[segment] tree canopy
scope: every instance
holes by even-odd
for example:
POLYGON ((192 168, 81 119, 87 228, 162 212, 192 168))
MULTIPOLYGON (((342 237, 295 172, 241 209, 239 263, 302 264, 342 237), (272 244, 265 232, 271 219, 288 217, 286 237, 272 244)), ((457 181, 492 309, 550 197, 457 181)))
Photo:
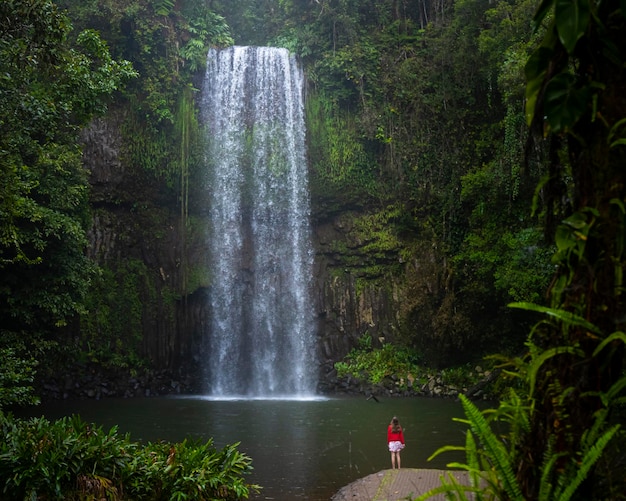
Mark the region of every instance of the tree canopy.
MULTIPOLYGON (((0 93, 0 271, 3 277, 0 287, 0 315, 2 319, 1 358, 16 361, 2 366, 2 378, 9 388, 20 373, 29 378, 29 355, 20 363, 14 358, 64 325, 79 311, 89 282, 91 266, 85 255, 86 240, 85 231, 89 222, 88 203, 88 186, 77 141, 77 133, 93 116, 106 111, 107 100, 118 87, 136 75, 129 62, 112 60, 106 45, 94 30, 86 30, 75 36, 70 20, 51 0, 9 0, 0 4, 0 71, 2 86, 0 93)), ((14 398, 6 395, 1 403, 10 403, 14 398)))

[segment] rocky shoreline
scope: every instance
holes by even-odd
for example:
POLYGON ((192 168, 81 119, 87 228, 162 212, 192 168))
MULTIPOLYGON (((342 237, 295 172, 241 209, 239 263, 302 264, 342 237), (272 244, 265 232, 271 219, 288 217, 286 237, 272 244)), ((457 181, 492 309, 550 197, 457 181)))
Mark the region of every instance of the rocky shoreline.
POLYGON ((410 378, 388 377, 379 383, 374 384, 349 376, 341 378, 328 379, 319 384, 319 392, 323 394, 336 394, 363 395, 369 398, 383 397, 424 397, 457 398, 460 393, 474 399, 488 399, 493 398, 488 390, 489 384, 494 381, 497 375, 492 371, 477 372, 477 380, 475 384, 465 386, 446 383, 444 378, 440 372, 433 372, 418 380, 410 378))
MULTIPOLYGON (((71 371, 58 376, 51 376, 37 385, 37 391, 43 400, 122 398, 150 397, 201 393, 200 378, 194 373, 175 375, 165 371, 148 371, 138 372, 123 368, 104 369, 94 363, 74 367, 71 371)), ((476 367, 475 376, 477 383, 470 386, 461 386, 447 383, 442 371, 435 371, 422 376, 418 379, 410 376, 406 378, 388 377, 376 385, 351 376, 339 377, 334 369, 328 371, 321 377, 317 387, 317 392, 322 395, 352 395, 375 399, 379 397, 424 397, 457 398, 460 393, 475 399, 491 399, 488 389, 489 385, 496 377, 495 373, 476 367)))
POLYGON ((188 374, 176 376, 167 371, 148 370, 140 372, 123 368, 105 369, 95 363, 77 366, 59 376, 50 376, 36 385, 37 392, 43 400, 62 400, 116 398, 150 397, 183 394, 190 394, 198 392, 197 379, 192 374, 188 374))

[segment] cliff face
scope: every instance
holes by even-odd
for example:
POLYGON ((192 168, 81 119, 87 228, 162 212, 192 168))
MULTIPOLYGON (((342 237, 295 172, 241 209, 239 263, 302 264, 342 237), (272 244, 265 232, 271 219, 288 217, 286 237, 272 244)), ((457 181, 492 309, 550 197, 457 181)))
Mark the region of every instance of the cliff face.
MULTIPOLYGON (((202 338, 207 328, 209 314, 207 300, 211 274, 206 261, 206 237, 203 230, 209 225, 208 215, 202 201, 202 182, 196 182, 190 193, 190 213, 186 219, 181 218, 177 193, 159 180, 131 165, 122 157, 121 116, 112 116, 96 121, 83 133, 85 165, 90 174, 93 215, 88 254, 101 266, 115 271, 122 277, 116 282, 122 295, 130 280, 140 313, 140 333, 129 331, 126 335, 139 337, 137 350, 157 368, 176 373, 200 373, 203 356, 202 338), (123 274, 134 274, 133 279, 123 280, 123 274)), ((433 321, 433 302, 443 291, 441 285, 441 259, 430 239, 420 243, 403 241, 395 237, 385 219, 376 219, 374 215, 347 210, 332 216, 324 215, 318 200, 313 200, 313 240, 316 254, 314 288, 318 325, 320 370, 323 377, 333 377, 333 363, 347 354, 364 334, 371 335, 374 346, 399 339, 407 332, 417 329, 428 332, 433 321)))
MULTIPOLYGON (((445 296, 446 291, 442 284, 442 260, 432 242, 428 239, 420 242, 388 238, 392 226, 382 222, 372 223, 373 214, 363 212, 347 211, 314 224, 315 245, 317 258, 315 274, 319 316, 320 358, 324 375, 333 376, 332 365, 356 346, 360 337, 367 335, 372 338, 372 346, 403 340, 420 331, 424 340, 432 335, 440 297, 445 296)), ((422 346, 415 346, 427 354, 428 349, 422 346)))
POLYGON ((158 368, 175 369, 192 353, 190 335, 182 330, 188 320, 182 316, 181 306, 184 302, 178 298, 182 272, 183 238, 176 194, 157 179, 130 164, 123 158, 122 140, 120 132, 121 116, 112 115, 104 119, 96 120, 83 132, 84 152, 84 164, 90 174, 92 217, 88 254, 101 267, 116 277, 106 285, 116 288, 106 293, 118 298, 109 302, 130 310, 117 312, 123 317, 118 335, 137 338, 136 349, 158 368))

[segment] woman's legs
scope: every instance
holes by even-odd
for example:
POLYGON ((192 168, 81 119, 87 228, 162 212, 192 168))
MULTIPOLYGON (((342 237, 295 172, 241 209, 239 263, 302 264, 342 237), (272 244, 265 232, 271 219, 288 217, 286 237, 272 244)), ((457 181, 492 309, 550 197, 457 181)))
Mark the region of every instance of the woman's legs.
POLYGON ((399 470, 401 467, 400 451, 397 452, 391 452, 391 457, 392 469, 398 468, 399 470))

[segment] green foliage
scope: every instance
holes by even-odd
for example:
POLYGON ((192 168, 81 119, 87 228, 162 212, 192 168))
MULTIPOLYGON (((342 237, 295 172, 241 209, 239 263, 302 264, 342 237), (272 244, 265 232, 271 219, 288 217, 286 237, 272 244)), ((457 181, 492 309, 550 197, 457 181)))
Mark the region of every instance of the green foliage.
MULTIPOLYGON (((615 98, 626 80, 624 62, 626 10, 616 2, 602 3, 543 0, 534 18, 536 26, 546 22, 542 44, 527 60, 526 108, 528 123, 533 126, 536 138, 550 137, 548 162, 549 180, 536 188, 547 201, 548 231, 553 229, 553 218, 561 219, 554 232, 556 249, 552 261, 558 267, 548 291, 549 306, 517 302, 511 306, 544 316, 528 336, 525 354, 512 360, 504 373, 520 382, 518 389, 500 402, 500 408, 479 413, 467 400, 463 402, 471 431, 466 444, 467 464, 453 464, 469 471, 476 481, 470 490, 482 487, 481 495, 498 499, 616 499, 624 496, 623 469, 609 474, 619 479, 615 485, 603 485, 599 461, 609 453, 609 445, 624 434, 620 423, 613 422, 611 416, 623 407, 626 382, 624 367, 626 347, 623 276, 626 254, 624 153, 612 134, 623 122, 626 111, 623 100, 615 98), (570 205, 563 210, 561 198, 571 196, 570 205)), ((437 492, 459 493, 459 485, 443 485, 437 492)))
POLYGON ((419 356, 411 350, 389 344, 383 344, 380 349, 372 349, 372 340, 370 335, 363 335, 359 340, 359 346, 351 351, 344 360, 335 364, 336 369, 339 377, 350 375, 357 378, 362 379, 374 384, 378 384, 388 377, 397 376, 403 380, 401 386, 406 387, 410 378, 414 378, 422 372, 417 363, 419 356))
POLYGON ((355 199, 359 199, 364 196, 373 196, 379 187, 377 183, 375 174, 372 170, 372 163, 359 140, 355 124, 348 115, 342 113, 339 108, 323 95, 311 95, 307 100, 307 121, 310 140, 309 150, 313 168, 313 189, 321 194, 330 189, 337 197, 349 196, 355 199))
POLYGON ((175 4, 175 0, 153 0, 152 4, 153 4, 154 11, 157 15, 162 16, 167 16, 171 13, 174 8, 175 4))
MULTIPOLYGON (((494 410, 481 411, 465 397, 460 396, 468 420, 459 420, 471 426, 466 433, 466 447, 446 446, 435 452, 430 459, 444 452, 465 450, 467 459, 466 463, 450 463, 447 467, 467 470, 471 482, 469 486, 458 484, 451 475, 448 479, 441 477, 442 485, 431 490, 416 499, 422 501, 442 493, 455 494, 462 500, 468 499, 464 494, 473 493, 474 499, 485 500, 504 499, 521 501, 525 499, 515 473, 516 456, 505 446, 509 440, 519 440, 521 435, 513 434, 506 436, 499 436, 495 430, 502 427, 497 425, 498 420, 504 422, 506 427, 519 431, 518 423, 530 421, 530 408, 520 406, 519 401, 503 402, 491 422, 488 417, 494 410), (507 408, 512 402, 515 413, 510 413, 507 408)), ((594 426, 581 445, 580 455, 565 468, 558 472, 558 478, 554 484, 550 479, 556 464, 564 456, 552 450, 547 453, 541 468, 542 473, 538 501, 567 501, 571 499, 620 427, 615 424, 598 436, 598 431, 606 422, 606 413, 600 413, 594 426)))
POLYGON ((71 28, 68 18, 57 10, 52 2, 40 0, 4 1, 0 9, 1 28, 0 55, 4 91, 0 96, 2 143, 1 239, 2 267, 12 264, 42 264, 41 253, 57 241, 70 240, 69 248, 85 243, 81 225, 85 223, 86 179, 81 167, 76 135, 78 129, 96 114, 105 111, 104 103, 113 91, 135 74, 127 61, 118 62, 111 58, 105 45, 94 31, 85 31, 78 35, 78 49, 72 48, 68 38, 71 28))
POLYGON ((32 385, 38 361, 23 350, 18 350, 13 346, 7 346, 7 342, 6 338, 12 335, 0 330, 3 339, 2 346, 0 346, 0 358, 3 362, 0 365, 0 413, 4 407, 14 405, 30 405, 38 403, 38 399, 34 393, 34 389, 32 385))
POLYGON ((368 214, 354 220, 354 230, 357 238, 364 243, 363 251, 377 258, 383 258, 389 254, 394 255, 398 253, 401 246, 401 242, 395 232, 396 226, 395 222, 401 219, 404 212, 403 206, 398 205, 393 206, 391 205, 374 213, 368 214))
POLYGON ((205 67, 208 48, 211 46, 231 46, 234 42, 231 37, 228 26, 223 18, 211 11, 200 8, 197 3, 192 3, 188 8, 190 12, 184 12, 188 18, 188 25, 187 30, 191 36, 187 42, 180 48, 180 54, 190 72, 195 72, 205 67))
POLYGON ((545 133, 571 131, 575 124, 585 115, 592 120, 596 118, 589 115, 591 101, 596 100, 605 85, 581 73, 577 75, 570 71, 570 60, 575 60, 581 51, 585 51, 585 35, 591 24, 597 25, 599 40, 605 46, 614 47, 602 25, 598 4, 584 0, 569 2, 552 0, 542 2, 533 19, 537 30, 546 20, 549 24, 542 44, 532 55, 526 64, 525 71, 528 82, 526 89, 526 116, 529 126, 535 119, 545 121, 547 128, 545 133), (535 118, 538 105, 542 105, 543 117, 535 118), (562 57, 558 57, 558 66, 552 66, 557 53, 562 57), (548 15, 554 8, 554 16, 548 15))
MULTIPOLYGON (((541 366, 551 358, 572 353, 571 347, 543 351, 532 345, 528 360, 516 359, 514 375, 522 379, 530 391, 523 396, 510 389, 498 408, 481 411, 464 396, 460 396, 467 419, 460 421, 469 425, 465 447, 446 446, 436 451, 429 459, 445 452, 462 450, 466 452, 466 463, 450 463, 447 467, 469 471, 471 482, 469 486, 459 484, 452 478, 442 478, 442 484, 416 499, 424 500, 441 493, 457 494, 459 499, 466 499, 465 493, 473 493, 479 499, 527 499, 522 493, 521 480, 516 474, 516 463, 524 460, 520 455, 520 445, 532 431, 531 424, 537 412, 534 402, 533 390, 536 386, 536 375, 541 366)), ((610 425, 608 419, 611 409, 623 401, 622 393, 626 384, 625 375, 606 393, 602 393, 603 408, 594 413, 593 423, 583 435, 577 452, 565 452, 556 447, 554 440, 550 440, 541 465, 538 501, 560 500, 565 501, 572 499, 606 449, 611 440, 620 432, 620 424, 610 425)), ((565 420, 568 409, 563 407, 560 415, 553 416, 554 421, 565 420)), ((626 342, 626 335, 616 333, 611 339, 626 342)), ((564 319, 561 313, 555 311, 553 316, 564 319)))
POLYGON ((440 372, 443 383, 448 386, 454 386, 458 388, 467 388, 476 383, 477 377, 476 373, 474 370, 475 364, 471 364, 467 363, 459 366, 447 367, 441 370, 440 372))
MULTIPOLYGON (((473 285, 477 280, 484 289, 484 297, 500 297, 506 300, 542 302, 542 293, 548 286, 554 267, 550 262, 551 249, 545 245, 542 233, 538 228, 529 228, 521 229, 516 232, 504 231, 495 226, 473 232, 467 235, 464 246, 454 259, 461 271, 473 285)), ((474 288, 474 293, 478 290, 474 288)))
POLYGON ((0 414, 4 408, 14 406, 33 405, 39 403, 39 398, 36 393, 34 386, 35 376, 41 366, 47 367, 50 355, 57 347, 56 341, 48 341, 40 334, 26 330, 17 332, 3 328, 0 331, 0 414))
POLYGON ((122 54, 140 71, 141 77, 127 86, 124 93, 127 99, 127 111, 123 134, 125 161, 136 168, 144 169, 171 188, 176 187, 180 177, 180 137, 174 129, 180 122, 180 99, 190 88, 199 71, 204 68, 209 47, 231 45, 232 41, 226 21, 202 2, 175 2, 168 0, 134 0, 130 2, 118 0, 107 1, 95 0, 89 3, 73 0, 64 0, 59 3, 68 9, 77 25, 81 27, 98 29, 104 39, 109 40, 115 50, 122 54))
POLYGON ((95 116, 104 112, 111 95, 137 74, 128 61, 114 59, 103 41, 94 30, 81 31, 72 39, 72 25, 68 17, 50 0, 10 0, 0 3, 0 215, 0 317, 3 330, 2 353, 6 355, 1 362, 0 404, 21 403, 32 399, 30 384, 38 360, 47 341, 81 311, 93 268, 83 252, 87 244, 86 229, 89 223, 87 175, 82 165, 78 139, 78 131, 95 116))
POLYGON ((129 435, 119 436, 116 426, 105 432, 101 427, 86 423, 76 416, 51 422, 40 417, 24 421, 0 413, 0 425, 4 439, 0 447, 0 485, 4 499, 84 499, 135 500, 139 499, 162 500, 182 499, 205 500, 224 500, 247 499, 250 493, 259 491, 259 487, 245 482, 244 477, 252 470, 251 459, 237 450, 238 444, 228 445, 221 450, 214 448, 212 438, 205 443, 185 440, 181 443, 150 443, 143 445, 131 441, 129 435))
MULTIPOLYGON (((360 207, 374 215, 383 207, 400 207, 407 218, 389 218, 383 233, 375 236, 365 250, 381 257, 383 246, 397 240, 403 259, 393 264, 377 262, 363 272, 374 281, 393 265, 395 270, 422 257, 411 255, 410 248, 430 244, 440 260, 439 275, 422 288, 445 282, 447 288, 423 301, 406 298, 406 327, 416 344, 423 340, 446 359, 459 355, 470 344, 477 352, 487 349, 519 350, 527 329, 505 306, 512 300, 540 302, 554 269, 549 260, 551 250, 539 222, 529 217, 529 201, 542 171, 536 163, 525 164, 526 132, 523 112, 524 62, 538 42, 528 29, 536 6, 531 0, 488 3, 471 0, 441 6, 441 15, 431 3, 404 9, 391 2, 322 2, 306 7, 296 2, 281 2, 284 11, 305 21, 289 25, 284 34, 301 51, 312 89, 307 98, 313 199, 320 217, 360 207)), ((349 255, 340 268, 354 269, 356 259, 349 249, 338 246, 338 255, 349 255)))
POLYGON ((144 306, 148 306, 150 300, 154 304, 157 295, 146 265, 140 260, 128 260, 117 264, 114 268, 102 267, 94 278, 85 302, 86 311, 80 317, 81 326, 80 335, 74 339, 79 343, 73 346, 72 357, 78 356, 86 361, 95 362, 106 366, 136 368, 142 364, 139 355, 139 349, 143 335, 143 322, 144 306))

